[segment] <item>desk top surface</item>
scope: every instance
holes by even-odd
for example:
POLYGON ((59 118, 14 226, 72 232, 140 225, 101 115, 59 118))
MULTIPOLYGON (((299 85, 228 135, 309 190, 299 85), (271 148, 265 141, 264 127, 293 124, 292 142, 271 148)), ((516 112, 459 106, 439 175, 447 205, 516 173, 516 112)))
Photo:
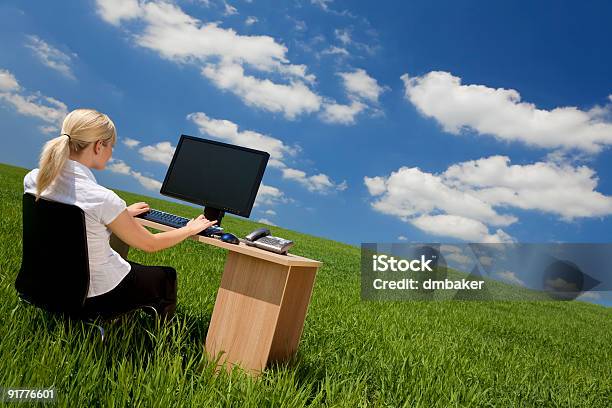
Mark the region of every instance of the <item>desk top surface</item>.
MULTIPOLYGON (((237 245, 224 242, 218 239, 197 235, 190 238, 200 242, 243 254, 275 263, 290 266, 320 267, 322 263, 318 261, 292 254, 282 255, 267 251, 241 243, 237 245)), ((162 231, 168 231, 175 228, 168 226, 140 218, 135 218, 141 225, 162 231)))

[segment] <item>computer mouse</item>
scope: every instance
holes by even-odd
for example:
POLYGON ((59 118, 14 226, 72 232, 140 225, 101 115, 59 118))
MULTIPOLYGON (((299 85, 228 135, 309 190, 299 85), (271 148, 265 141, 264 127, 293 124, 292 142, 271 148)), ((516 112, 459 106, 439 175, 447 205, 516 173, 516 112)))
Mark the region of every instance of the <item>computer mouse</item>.
POLYGON ((239 240, 234 234, 225 232, 227 233, 225 233, 221 234, 220 237, 221 241, 233 244, 239 244, 240 241, 239 240))

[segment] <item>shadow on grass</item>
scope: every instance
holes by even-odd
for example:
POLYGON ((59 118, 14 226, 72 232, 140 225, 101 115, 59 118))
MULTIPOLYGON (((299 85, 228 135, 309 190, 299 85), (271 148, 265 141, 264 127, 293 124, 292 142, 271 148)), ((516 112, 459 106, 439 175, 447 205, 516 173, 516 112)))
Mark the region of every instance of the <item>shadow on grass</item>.
POLYGON ((179 314, 179 318, 185 323, 189 336, 189 341, 195 343, 203 345, 205 344, 206 337, 210 323, 211 318, 210 314, 197 315, 189 314, 179 314))
POLYGON ((210 321, 210 315, 184 315, 179 309, 174 317, 168 321, 163 321, 149 311, 141 310, 132 311, 112 320, 100 318, 88 321, 73 318, 56 313, 49 312, 30 304, 20 303, 14 309, 9 318, 14 322, 13 336, 20 342, 38 342, 41 347, 53 347, 66 354, 71 353, 91 355, 96 358, 107 361, 108 367, 120 361, 129 361, 136 364, 167 357, 176 353, 192 356, 202 353, 210 321), (98 327, 102 327, 104 331, 104 340, 98 327))

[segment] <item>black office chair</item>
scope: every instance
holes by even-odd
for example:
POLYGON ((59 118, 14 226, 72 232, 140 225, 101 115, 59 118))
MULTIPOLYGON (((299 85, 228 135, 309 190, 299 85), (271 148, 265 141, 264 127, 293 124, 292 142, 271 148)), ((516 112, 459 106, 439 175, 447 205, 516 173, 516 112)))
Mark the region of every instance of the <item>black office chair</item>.
MULTIPOLYGON (((74 319, 84 320, 91 324, 94 318, 85 312, 84 305, 89 287, 89 264, 84 211, 77 206, 57 202, 43 198, 36 200, 34 195, 25 192, 23 196, 23 253, 21 266, 15 285, 20 297, 27 302, 50 312, 61 314, 74 319)), ((104 329, 96 324, 92 324, 99 329, 104 341, 104 329)), ((118 318, 122 313, 106 319, 118 318)))

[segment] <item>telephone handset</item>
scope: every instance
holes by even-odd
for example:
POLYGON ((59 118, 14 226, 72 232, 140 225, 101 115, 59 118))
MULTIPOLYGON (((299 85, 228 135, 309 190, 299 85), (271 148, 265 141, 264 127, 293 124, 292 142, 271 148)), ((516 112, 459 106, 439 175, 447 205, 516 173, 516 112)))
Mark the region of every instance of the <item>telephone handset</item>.
POLYGON ((261 228, 248 234, 243 242, 248 245, 253 246, 280 254, 286 254, 289 248, 290 248, 294 245, 293 241, 287 240, 279 237, 271 236, 270 230, 266 228, 261 228))
POLYGON ((261 228, 259 229, 254 231, 245 236, 245 240, 252 242, 257 240, 265 236, 267 236, 271 234, 270 230, 266 228, 261 228))

